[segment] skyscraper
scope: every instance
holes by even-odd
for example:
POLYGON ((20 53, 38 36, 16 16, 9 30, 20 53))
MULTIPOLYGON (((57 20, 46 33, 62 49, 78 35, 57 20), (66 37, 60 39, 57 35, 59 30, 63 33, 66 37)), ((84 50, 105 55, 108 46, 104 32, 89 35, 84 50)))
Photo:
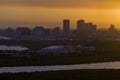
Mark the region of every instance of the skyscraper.
POLYGON ((84 24, 85 24, 84 20, 78 20, 77 23, 77 31, 82 33, 82 32, 84 28, 84 24))
POLYGON ((70 31, 70 20, 69 19, 65 19, 64 21, 63 19, 63 32, 65 33, 69 33, 70 31))

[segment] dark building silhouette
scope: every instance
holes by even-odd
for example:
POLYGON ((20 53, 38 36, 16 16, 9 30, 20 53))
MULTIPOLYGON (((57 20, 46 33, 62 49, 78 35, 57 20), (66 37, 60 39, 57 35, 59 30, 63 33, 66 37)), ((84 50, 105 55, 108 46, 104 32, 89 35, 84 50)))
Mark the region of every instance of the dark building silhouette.
POLYGON ((77 32, 80 33, 78 32, 83 33, 84 26, 85 22, 84 20, 78 20, 77 23, 77 32))
POLYGON ((97 32, 97 26, 96 25, 92 25, 92 32, 97 32))
POLYGON ((10 37, 14 37, 16 35, 15 30, 9 27, 9 28, 6 29, 5 32, 6 35, 4 36, 10 37))
POLYGON ((5 32, 6 31, 1 29, 0 32, 0 36, 6 36, 5 32))
POLYGON ((84 30, 86 33, 90 34, 96 31, 96 25, 94 25, 91 23, 85 23, 84 30))
POLYGON ((16 34, 20 36, 30 36, 31 34, 31 30, 27 27, 17 27, 16 30, 16 34))
POLYGON ((96 32, 97 28, 97 26, 92 24, 91 22, 89 23, 85 23, 85 21, 83 20, 78 20, 77 23, 77 37, 79 37, 81 39, 88 39, 92 37, 93 37, 96 32))
POLYGON ((92 24, 91 22, 89 23, 85 23, 85 21, 83 20, 78 20, 77 23, 77 31, 80 33, 88 33, 95 32, 97 30, 97 26, 92 24))
POLYGON ((110 27, 108 30, 108 38, 112 39, 116 39, 119 38, 119 34, 118 36, 119 32, 118 31, 112 23, 110 27))
POLYGON ((36 26, 32 31, 32 35, 35 36, 39 36, 37 37, 44 36, 45 32, 45 31, 44 27, 40 26, 36 26))
POLYGON ((116 30, 115 26, 112 24, 111 25, 109 29, 110 32, 115 32, 116 30))
POLYGON ((64 20, 63 21, 63 32, 65 33, 69 33, 70 31, 70 20, 66 19, 64 20))
POLYGON ((59 27, 55 27, 53 30, 53 35, 57 35, 60 34, 60 28, 59 27))
POLYGON ((27 27, 17 27, 16 30, 10 28, 4 29, 6 30, 1 29, 0 32, 0 36, 6 37, 10 37, 16 40, 75 40, 88 41, 94 39, 105 40, 103 39, 111 40, 118 39, 120 38, 119 34, 120 36, 120 31, 116 29, 114 25, 111 25, 108 30, 97 30, 97 26, 95 25, 91 22, 87 23, 86 24, 84 20, 81 20, 83 19, 77 21, 77 29, 75 30, 70 30, 70 21, 69 19, 65 19, 64 21, 63 19, 63 30, 60 30, 60 27, 56 27, 53 29, 45 28, 42 26, 37 26, 31 30, 27 27))
POLYGON ((47 28, 45 30, 45 35, 51 35, 51 29, 47 28))

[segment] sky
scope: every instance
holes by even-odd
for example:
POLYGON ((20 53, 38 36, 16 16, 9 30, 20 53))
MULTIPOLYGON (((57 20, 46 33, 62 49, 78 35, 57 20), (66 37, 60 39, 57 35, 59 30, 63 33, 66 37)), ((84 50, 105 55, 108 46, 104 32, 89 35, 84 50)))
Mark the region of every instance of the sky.
POLYGON ((118 28, 120 28, 120 0, 0 0, 0 28, 15 27, 20 27, 24 26, 32 28, 35 26, 44 26, 48 28, 53 28, 57 26, 61 27, 62 29, 62 25, 63 19, 70 19, 71 24, 71 28, 75 29, 76 27, 76 21, 84 18, 85 22, 92 22, 92 23, 97 25, 99 29, 100 28, 107 28, 112 24, 113 24, 118 28))

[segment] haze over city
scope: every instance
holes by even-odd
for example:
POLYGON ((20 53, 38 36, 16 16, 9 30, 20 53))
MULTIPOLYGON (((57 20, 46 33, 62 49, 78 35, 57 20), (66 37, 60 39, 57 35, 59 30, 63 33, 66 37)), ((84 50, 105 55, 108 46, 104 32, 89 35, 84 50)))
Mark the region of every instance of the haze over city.
POLYGON ((61 23, 63 19, 70 19, 71 21, 71 26, 72 28, 76 28, 76 21, 80 19, 85 19, 87 23, 88 22, 92 22, 95 23, 98 27, 99 28, 107 28, 112 24, 116 25, 117 29, 118 28, 120 27, 119 19, 120 19, 119 15, 120 13, 120 1, 118 0, 80 0, 0 0, 0 28, 13 27, 22 26, 26 26, 31 28, 35 26, 39 25, 47 27, 52 28, 57 26, 62 27, 62 25, 61 23))

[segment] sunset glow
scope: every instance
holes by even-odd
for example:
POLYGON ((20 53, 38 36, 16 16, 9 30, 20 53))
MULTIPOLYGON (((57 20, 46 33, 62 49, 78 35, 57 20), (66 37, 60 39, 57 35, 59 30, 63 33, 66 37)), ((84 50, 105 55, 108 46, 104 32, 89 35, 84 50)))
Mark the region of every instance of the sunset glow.
POLYGON ((0 26, 1 28, 6 27, 11 27, 24 26, 33 27, 37 25, 41 25, 43 26, 52 28, 58 26, 62 27, 62 20, 66 18, 71 20, 71 26, 72 28, 76 28, 76 21, 80 19, 83 19, 87 21, 88 22, 92 22, 98 26, 100 28, 106 28, 110 26, 110 24, 112 24, 116 25, 117 28, 120 28, 120 1, 118 0, 0 0, 0 26))

